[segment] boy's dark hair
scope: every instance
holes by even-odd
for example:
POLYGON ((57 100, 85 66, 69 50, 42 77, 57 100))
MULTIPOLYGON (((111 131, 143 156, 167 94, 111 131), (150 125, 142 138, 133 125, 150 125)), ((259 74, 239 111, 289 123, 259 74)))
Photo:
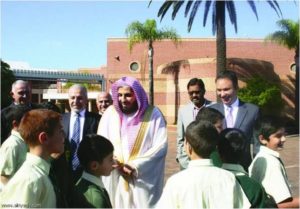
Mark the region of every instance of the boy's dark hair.
POLYGON ((279 129, 284 128, 284 120, 280 117, 276 116, 272 116, 268 115, 269 116, 262 116, 255 126, 255 130, 257 135, 262 135, 265 140, 269 141, 269 136, 277 132, 279 129))
POLYGON ((12 125, 13 121, 16 121, 19 125, 22 118, 26 112, 30 111, 30 108, 26 105, 20 104, 18 105, 10 106, 7 108, 6 117, 8 124, 8 125, 12 130, 12 125))
POLYGON ((195 120, 198 121, 208 121, 212 123, 213 124, 217 123, 218 120, 222 120, 224 119, 224 115, 219 111, 213 108, 205 107, 204 107, 200 109, 197 115, 195 120))
POLYGON ((42 132, 46 132, 49 136, 53 136, 55 128, 60 125, 61 125, 61 114, 58 113, 51 110, 41 109, 34 109, 24 114, 19 126, 19 130, 20 134, 26 143, 30 146, 35 146, 39 144, 38 137, 39 139, 39 134, 42 132))
POLYGON ((231 80, 234 88, 237 89, 238 89, 238 79, 236 73, 233 71, 228 70, 224 70, 220 72, 219 72, 215 80, 215 82, 220 79, 224 79, 225 78, 231 80))
POLYGON ((80 143, 77 154, 81 165, 85 168, 83 169, 89 170, 89 163, 93 161, 95 161, 102 162, 105 157, 106 157, 113 152, 114 148, 112 144, 109 140, 102 136, 95 134, 89 134, 85 135, 80 143))
POLYGON ((61 113, 61 112, 58 106, 53 103, 54 102, 49 101, 48 102, 44 102, 40 104, 39 103, 39 108, 41 109, 45 109, 52 110, 56 112, 61 113))
POLYGON ((220 139, 217 148, 223 162, 226 163, 238 164, 242 163, 240 161, 243 157, 246 144, 246 138, 244 134, 241 130, 234 128, 225 128, 220 134, 220 139))
POLYGON ((205 93, 205 86, 203 81, 202 80, 202 79, 197 78, 193 78, 188 82, 187 86, 187 90, 190 86, 198 85, 202 91, 203 90, 205 93))
POLYGON ((203 158, 209 158, 211 153, 215 150, 219 139, 219 135, 218 132, 213 124, 207 121, 203 121, 197 122, 198 121, 194 121, 187 126, 186 133, 187 134, 185 134, 187 142, 190 144, 194 151, 197 155, 203 158))

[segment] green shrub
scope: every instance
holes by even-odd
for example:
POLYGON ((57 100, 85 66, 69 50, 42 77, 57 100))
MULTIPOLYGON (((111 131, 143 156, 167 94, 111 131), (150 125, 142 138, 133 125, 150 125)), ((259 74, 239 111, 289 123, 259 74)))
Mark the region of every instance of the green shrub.
POLYGON ((1 109, 11 104, 12 100, 10 94, 12 84, 15 80, 15 77, 13 73, 10 69, 10 67, 8 64, 1 60, 1 109))
POLYGON ((279 86, 279 85, 272 83, 261 77, 254 77, 245 82, 247 83, 246 87, 240 89, 238 93, 238 97, 243 101, 255 104, 259 106, 261 110, 262 114, 268 114, 277 115, 281 114, 281 112, 283 108, 283 100, 281 96, 281 92, 279 86))

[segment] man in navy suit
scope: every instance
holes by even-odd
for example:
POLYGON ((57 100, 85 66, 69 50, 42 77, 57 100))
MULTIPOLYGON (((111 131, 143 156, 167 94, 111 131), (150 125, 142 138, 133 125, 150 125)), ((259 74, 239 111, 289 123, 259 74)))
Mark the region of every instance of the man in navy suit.
POLYGON ((81 176, 83 169, 81 165, 79 165, 79 160, 77 165, 71 165, 74 158, 77 158, 77 149, 79 144, 73 146, 72 142, 75 132, 74 128, 76 117, 79 117, 80 124, 79 131, 79 143, 83 137, 87 134, 96 134, 97 132, 98 125, 101 115, 87 111, 86 107, 88 103, 87 90, 85 87, 79 84, 75 84, 69 88, 69 103, 71 110, 71 112, 63 114, 62 119, 63 127, 66 137, 65 143, 66 147, 65 155, 72 168, 74 179, 74 181, 78 180, 81 176))
POLYGON ((180 108, 178 112, 177 125, 177 154, 176 159, 179 164, 180 164, 180 168, 183 169, 187 168, 187 167, 189 160, 184 148, 184 141, 185 131, 187 127, 191 122, 195 120, 197 114, 202 107, 210 106, 212 102, 204 98, 205 92, 205 86, 202 80, 197 78, 193 78, 188 82, 187 87, 188 93, 191 101, 186 105, 180 108))
POLYGON ((225 117, 225 121, 224 128, 237 128, 244 132, 247 137, 247 140, 245 146, 245 150, 242 162, 243 167, 247 170, 252 160, 251 151, 251 144, 258 145, 253 138, 253 132, 255 124, 259 116, 259 110, 258 106, 250 103, 246 103, 242 101, 237 97, 238 87, 238 80, 236 74, 232 71, 226 70, 220 72, 217 76, 215 81, 216 85, 217 96, 220 98, 222 103, 217 103, 212 105, 211 108, 214 108, 221 112, 225 117))

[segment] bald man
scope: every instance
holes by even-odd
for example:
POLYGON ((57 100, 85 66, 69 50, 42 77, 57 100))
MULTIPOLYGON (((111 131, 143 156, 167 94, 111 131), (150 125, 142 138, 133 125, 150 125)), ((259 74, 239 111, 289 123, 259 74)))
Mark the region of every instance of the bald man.
POLYGON ((112 104, 112 100, 111 95, 107 92, 101 92, 97 94, 96 104, 100 115, 102 115, 107 108, 112 104))
POLYGON ((32 91, 31 93, 31 88, 27 81, 20 80, 16 80, 12 85, 10 95, 13 99, 13 103, 7 107, 1 110, 1 145, 10 135, 10 133, 12 128, 12 124, 9 124, 6 118, 7 118, 7 112, 9 108, 9 107, 21 104, 28 106, 30 109, 34 109, 38 107, 36 104, 32 104, 31 101, 31 97, 32 91))
POLYGON ((77 155, 78 143, 83 139, 86 134, 93 134, 97 133, 98 124, 101 117, 98 114, 90 112, 87 109, 88 102, 87 89, 83 85, 79 84, 75 84, 70 87, 68 92, 69 102, 71 112, 66 113, 62 115, 62 120, 63 128, 66 136, 65 145, 66 143, 65 152, 66 156, 69 163, 72 168, 72 171, 75 183, 81 176, 83 169, 77 160, 77 155), (78 120, 79 126, 77 130, 75 126, 76 120, 78 120), (74 141, 74 137, 79 137, 75 139, 79 141, 74 141))

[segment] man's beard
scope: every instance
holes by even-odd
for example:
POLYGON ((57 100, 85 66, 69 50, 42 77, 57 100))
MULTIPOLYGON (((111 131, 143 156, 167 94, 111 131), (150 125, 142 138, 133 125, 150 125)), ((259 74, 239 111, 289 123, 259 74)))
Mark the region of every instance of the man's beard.
POLYGON ((137 102, 135 103, 131 106, 129 107, 125 107, 125 109, 121 103, 119 104, 122 112, 125 114, 130 114, 135 112, 139 109, 138 108, 137 102))

